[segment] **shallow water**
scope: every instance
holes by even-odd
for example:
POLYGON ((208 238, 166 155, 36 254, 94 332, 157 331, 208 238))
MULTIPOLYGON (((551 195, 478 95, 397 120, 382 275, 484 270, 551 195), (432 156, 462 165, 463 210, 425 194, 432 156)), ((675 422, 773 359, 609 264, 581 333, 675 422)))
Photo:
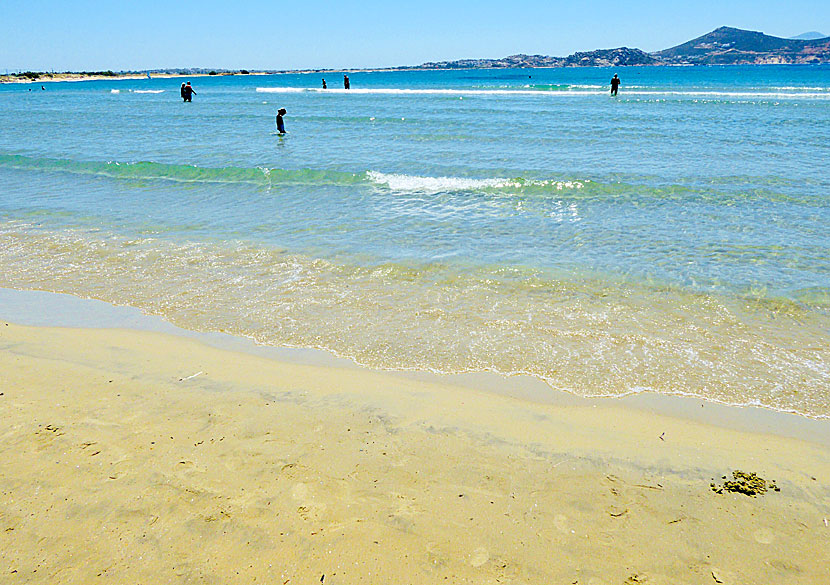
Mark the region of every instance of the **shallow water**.
POLYGON ((609 69, 350 73, 353 90, 319 90, 318 74, 195 78, 195 102, 183 105, 178 98, 179 79, 93 82, 0 87, 0 286, 61 291, 139 307, 187 328, 247 335, 267 344, 323 348, 373 367, 451 372, 482 370, 535 374, 556 388, 584 395, 614 395, 646 391, 693 395, 732 404, 757 404, 816 417, 830 414, 830 67, 732 67, 619 69, 623 84, 617 99, 606 94, 609 69), (285 138, 273 134, 276 108, 287 107, 285 138))

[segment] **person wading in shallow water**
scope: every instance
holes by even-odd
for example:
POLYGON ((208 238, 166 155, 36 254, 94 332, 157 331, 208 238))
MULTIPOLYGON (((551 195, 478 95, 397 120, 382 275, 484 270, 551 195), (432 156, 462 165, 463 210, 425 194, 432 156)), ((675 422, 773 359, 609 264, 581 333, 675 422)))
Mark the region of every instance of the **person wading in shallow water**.
POLYGON ((349 77, 346 75, 344 75, 344 89, 348 90, 349 88, 350 90, 350 84, 349 77))
POLYGON ((182 101, 187 101, 185 89, 186 86, 185 83, 183 83, 181 85, 180 92, 181 98, 184 100, 182 101))
POLYGON ((184 102, 192 102, 192 95, 196 94, 195 90, 191 86, 190 82, 187 82, 183 90, 184 94, 184 102))
POLYGON ((324 90, 327 89, 327 84, 325 79, 322 79, 322 87, 324 90))
POLYGON ((618 92, 618 88, 621 82, 616 73, 611 80, 611 94, 612 96, 616 96, 618 92))
POLYGON ((277 130, 280 135, 286 134, 286 131, 284 125, 283 117, 287 112, 285 108, 280 108, 277 113, 276 120, 277 130))

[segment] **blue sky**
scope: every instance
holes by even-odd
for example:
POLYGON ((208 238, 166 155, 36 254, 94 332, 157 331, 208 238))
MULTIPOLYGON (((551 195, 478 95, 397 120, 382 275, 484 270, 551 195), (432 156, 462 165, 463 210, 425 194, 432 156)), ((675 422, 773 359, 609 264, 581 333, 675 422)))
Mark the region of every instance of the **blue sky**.
POLYGON ((826 0, 752 0, 683 2, 651 0, 596 0, 570 1, 516 0, 512 2, 431 0, 401 2, 374 0, 330 2, 311 0, 279 3, 260 0, 145 1, 45 0, 0 0, 0 70, 115 70, 177 67, 203 67, 259 69, 332 68, 413 65, 432 60, 502 56, 522 52, 563 56, 579 50, 627 46, 652 51, 679 44, 724 24, 786 37, 816 30, 830 35, 830 3, 826 0))

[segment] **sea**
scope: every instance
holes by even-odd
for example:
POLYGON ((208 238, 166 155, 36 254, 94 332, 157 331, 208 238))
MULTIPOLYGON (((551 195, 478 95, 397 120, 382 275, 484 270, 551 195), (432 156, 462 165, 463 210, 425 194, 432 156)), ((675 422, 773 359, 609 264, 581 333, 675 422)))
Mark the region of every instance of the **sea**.
POLYGON ((193 331, 229 333, 272 346, 322 349, 370 368, 448 373, 477 372, 531 375, 555 390, 591 397, 652 393, 693 396, 724 404, 757 406, 819 418, 830 418, 830 66, 662 67, 350 72, 351 90, 343 90, 342 72, 15 84, 0 85, 0 288, 61 292, 135 307, 193 331), (178 89, 187 80, 196 88, 192 103, 182 103, 178 89), (284 106, 287 135, 276 134, 275 115, 284 106), (608 92, 614 72, 623 80, 617 98, 608 92))

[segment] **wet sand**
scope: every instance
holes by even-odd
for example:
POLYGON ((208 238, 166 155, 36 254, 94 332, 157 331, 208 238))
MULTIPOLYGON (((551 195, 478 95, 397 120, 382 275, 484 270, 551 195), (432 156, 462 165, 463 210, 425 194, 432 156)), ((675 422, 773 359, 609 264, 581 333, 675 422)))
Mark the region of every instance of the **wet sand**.
POLYGON ((309 364, 213 347, 195 339, 151 331, 23 326, 1 321, 0 336, 0 581, 11 583, 90 583, 101 577, 117 583, 580 583, 826 583, 830 554, 830 449, 827 444, 715 425, 630 406, 620 400, 543 403, 458 385, 332 365, 309 364), (756 472, 781 488, 756 497, 711 491, 710 482, 736 469, 756 472))

